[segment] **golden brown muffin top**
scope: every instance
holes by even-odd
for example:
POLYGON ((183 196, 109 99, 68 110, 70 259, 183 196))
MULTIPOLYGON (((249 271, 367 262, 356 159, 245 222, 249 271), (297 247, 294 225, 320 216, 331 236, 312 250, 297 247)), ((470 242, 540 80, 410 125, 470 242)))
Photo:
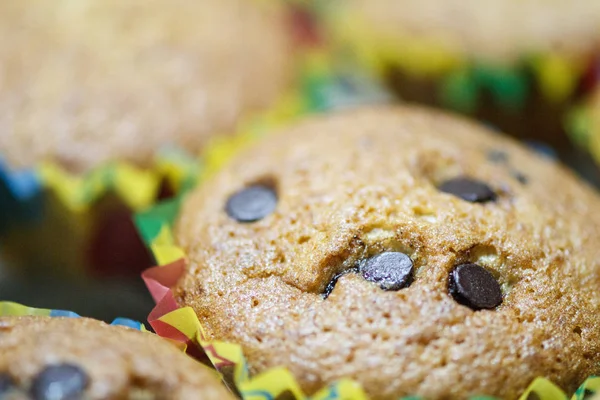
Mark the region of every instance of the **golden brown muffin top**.
POLYGON ((562 167, 477 124, 444 113, 413 107, 366 108, 315 118, 275 133, 242 154, 185 200, 176 229, 176 239, 188 256, 187 273, 174 291, 179 304, 193 307, 211 338, 241 343, 254 373, 282 365, 288 367, 308 393, 345 376, 357 380, 373 398, 390 399, 412 394, 432 398, 465 398, 470 395, 483 394, 516 399, 535 377, 543 376, 572 391, 590 374, 599 373, 600 351, 600 201, 598 195, 562 167), (391 279, 409 256, 412 268, 404 281, 392 291, 388 282, 371 283, 374 256, 392 252, 405 258, 403 262, 392 264, 391 279), (457 266, 476 263, 477 270, 458 274, 457 266), (483 296, 483 310, 468 304, 474 296, 483 296), (453 295, 451 281, 461 284, 453 295))
POLYGON ((187 356, 173 345, 155 335, 120 326, 111 326, 100 321, 84 318, 38 317, 0 317, 0 386, 8 379, 15 390, 10 394, 18 399, 19 392, 40 393, 53 382, 56 387, 85 387, 82 397, 88 399, 234 399, 218 378, 215 373, 187 356))
POLYGON ((291 48, 283 7, 274 3, 243 0, 163 0, 101 1, 86 0, 32 1, 8 0, 0 3, 0 153, 15 167, 26 167, 48 159, 58 161, 77 173, 107 161, 122 158, 146 166, 160 147, 173 142, 192 152, 197 151, 212 134, 231 132, 242 115, 273 105, 290 84, 291 48))
POLYGON ((384 34, 391 40, 402 38, 432 39, 445 44, 456 51, 469 57, 497 62, 519 61, 523 56, 536 55, 547 52, 585 55, 600 45, 600 2, 584 0, 344 0, 339 2, 339 6, 363 17, 372 31, 384 34))

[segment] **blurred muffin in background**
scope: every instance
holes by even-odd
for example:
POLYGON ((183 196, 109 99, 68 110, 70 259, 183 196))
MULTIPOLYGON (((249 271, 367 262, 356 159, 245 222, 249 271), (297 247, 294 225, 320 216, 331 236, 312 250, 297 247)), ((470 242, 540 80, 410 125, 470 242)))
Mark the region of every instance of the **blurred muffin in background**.
POLYGON ((232 130, 244 113, 272 105, 289 86, 291 75, 292 50, 283 8, 246 0, 105 1, 71 0, 26 2, 10 0, 0 4, 0 57, 2 61, 0 95, 0 152, 12 167, 29 167, 43 160, 57 161, 75 173, 87 171, 107 161, 126 159, 142 165, 149 165, 155 152, 167 143, 175 143, 190 151, 198 150, 211 135, 232 130))
POLYGON ((54 272, 59 268, 77 273, 92 271, 101 275, 136 274, 151 263, 130 221, 130 210, 144 208, 160 197, 171 194, 178 186, 165 184, 165 173, 180 177, 195 172, 194 155, 214 135, 232 132, 245 117, 272 108, 294 85, 294 36, 284 3, 240 0, 173 0, 92 1, 88 0, 30 1, 9 0, 0 3, 0 182, 1 226, 13 225, 1 242, 11 265, 25 265, 54 272), (159 156, 166 147, 182 149, 186 156, 172 151, 166 163, 159 156), (36 220, 25 226, 21 221, 34 214, 36 220))
POLYGON ((473 115, 521 139, 543 141, 555 147, 561 153, 568 152, 569 142, 561 127, 562 112, 583 92, 589 91, 596 82, 589 79, 589 72, 600 55, 600 2, 581 0, 484 0, 347 0, 328 3, 325 11, 331 25, 331 33, 344 54, 377 71, 403 99, 446 107, 473 115))

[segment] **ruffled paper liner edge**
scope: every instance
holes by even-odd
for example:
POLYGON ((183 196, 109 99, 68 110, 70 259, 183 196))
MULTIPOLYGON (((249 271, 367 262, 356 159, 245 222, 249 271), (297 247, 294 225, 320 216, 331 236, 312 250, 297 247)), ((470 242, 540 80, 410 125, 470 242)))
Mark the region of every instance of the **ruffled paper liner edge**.
MULTIPOLYGON (((8 301, 0 301, 0 317, 38 316, 49 317, 78 318, 83 316, 71 311, 54 309, 49 309, 30 307, 19 303, 8 301)), ((123 317, 116 317, 109 325, 126 327, 146 333, 150 333, 144 324, 138 321, 123 317)), ((163 339, 167 340, 177 347, 180 351, 185 352, 187 351, 185 344, 181 342, 162 337, 163 339)))
MULTIPOLYGON (((15 302, 7 301, 0 301, 0 317, 13 316, 32 316, 55 317, 78 318, 82 316, 74 312, 63 310, 37 308, 26 306, 15 302)), ((144 332, 148 332, 145 326, 140 322, 125 318, 120 317, 113 320, 110 325, 123 326, 144 332)))
POLYGON ((191 184, 198 174, 199 166, 192 156, 179 149, 170 148, 162 151, 151 166, 144 168, 125 162, 110 162, 97 167, 83 174, 71 173, 54 162, 44 162, 32 169, 11 169, 5 164, 0 161, 0 178, 8 188, 15 200, 27 200, 47 190, 55 195, 67 209, 75 213, 86 212, 92 204, 107 193, 114 193, 129 207, 134 210, 142 209, 152 205, 155 200, 162 181, 166 179, 176 191, 180 186, 191 184))
MULTIPOLYGON (((180 206, 181 199, 176 199, 162 204, 140 216, 136 221, 143 237, 148 244, 160 265, 147 270, 141 275, 156 304, 148 317, 148 321, 157 334, 172 341, 180 342, 186 347, 188 354, 202 361, 208 359, 230 385, 232 390, 237 391, 244 400, 272 400, 285 393, 298 400, 368 400, 367 396, 359 384, 351 379, 342 379, 322 389, 310 397, 304 394, 295 378, 288 369, 282 367, 268 370, 252 377, 241 346, 234 343, 212 340, 207 336, 197 316, 191 307, 182 307, 178 305, 172 290, 186 270, 185 252, 175 244, 172 233, 172 227, 180 206)), ((567 396, 561 389, 545 378, 537 377, 518 399, 526 400, 535 395, 541 400, 568 400, 567 396)), ((600 391, 600 377, 591 376, 576 391, 571 400, 590 399, 592 395, 600 391)), ((471 400, 488 400, 493 398, 486 396, 473 396, 471 400)), ((420 397, 406 397, 405 399, 416 400, 420 397)))
POLYGON ((592 83, 584 79, 592 66, 600 62, 599 56, 595 54, 584 57, 568 57, 549 52, 525 56, 514 67, 505 67, 475 60, 460 51, 459 47, 442 40, 432 38, 398 37, 388 37, 382 33, 377 33, 369 27, 361 16, 349 11, 344 11, 344 6, 332 3, 323 7, 324 18, 329 27, 328 34, 334 47, 343 51, 351 50, 353 59, 369 70, 383 76, 391 66, 416 77, 440 80, 438 90, 442 100, 449 102, 456 107, 468 112, 475 105, 482 88, 486 89, 495 96, 495 101, 501 106, 515 108, 524 103, 527 93, 527 82, 531 74, 544 99, 559 104, 580 90, 587 94, 598 82, 592 83))

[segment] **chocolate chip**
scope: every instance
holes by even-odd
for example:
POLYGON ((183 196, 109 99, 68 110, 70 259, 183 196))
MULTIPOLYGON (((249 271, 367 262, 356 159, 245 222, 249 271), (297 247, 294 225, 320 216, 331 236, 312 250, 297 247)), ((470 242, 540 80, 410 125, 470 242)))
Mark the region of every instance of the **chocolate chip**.
POLYGON ((359 272, 357 267, 355 268, 351 268, 344 271, 334 276, 331 280, 327 285, 323 294, 322 295, 324 299, 327 299, 333 290, 339 279, 343 276, 350 273, 355 273, 359 272))
POLYGON ((508 162, 508 155, 505 151, 496 149, 492 149, 487 152, 487 157, 491 162, 499 164, 508 162))
POLYGON ((474 310, 487 309, 492 309, 498 306, 502 303, 502 294, 500 286, 492 274, 482 267, 476 264, 463 264, 454 268, 449 277, 449 292, 457 302, 469 307, 474 310))
POLYGON ((458 177, 443 182, 438 188, 440 191, 454 195, 466 201, 481 203, 496 200, 496 193, 486 184, 480 181, 465 177, 458 177))
POLYGON ((525 175, 518 171, 512 171, 512 176, 520 183, 524 185, 528 183, 528 179, 525 175))
POLYGON ((395 291, 403 288, 409 285, 412 281, 413 267, 413 263, 409 256, 400 252, 385 252, 374 256, 361 263, 360 267, 360 271, 363 277, 368 281, 376 283, 384 290, 395 291))
POLYGON ((89 378, 85 372, 80 367, 70 364, 60 364, 56 365, 48 366, 37 375, 34 380, 31 389, 31 395, 34 400, 69 400, 80 399, 82 394, 89 382, 89 378))
POLYGON ((226 204, 226 211, 229 216, 239 222, 247 223, 257 221, 269 215, 275 210, 277 203, 277 196, 273 189, 269 187, 261 185, 255 185, 246 188, 233 194, 228 200, 226 204))
POLYGON ((15 386, 15 383, 11 377, 7 374, 0 374, 0 395, 7 393, 15 386))

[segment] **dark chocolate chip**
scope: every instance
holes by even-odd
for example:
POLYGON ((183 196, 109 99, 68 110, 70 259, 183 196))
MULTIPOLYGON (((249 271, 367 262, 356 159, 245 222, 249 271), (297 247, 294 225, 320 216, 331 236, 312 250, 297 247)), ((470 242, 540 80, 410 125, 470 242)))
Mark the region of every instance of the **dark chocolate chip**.
POLYGON ((0 395, 7 393, 15 386, 15 383, 11 377, 7 374, 0 374, 0 395))
POLYGON ((273 189, 269 187, 261 185, 255 185, 246 188, 233 194, 228 200, 226 204, 226 211, 229 216, 237 221, 246 223, 258 221, 272 213, 275 209, 277 204, 277 196, 273 189))
POLYGON ((89 377, 79 366, 69 364, 50 365, 40 372, 34 379, 31 389, 31 395, 34 400, 71 400, 80 399, 89 382, 89 377))
POLYGON ((363 277, 368 281, 376 283, 384 290, 395 291, 403 288, 409 285, 412 281, 413 267, 413 263, 409 256, 400 252, 384 252, 368 259, 361 263, 360 267, 360 271, 363 277))
POLYGON ((327 299, 335 287, 335 284, 336 286, 338 280, 343 276, 350 273, 355 273, 359 272, 357 267, 355 268, 351 268, 344 271, 334 276, 331 280, 327 285, 322 295, 324 299, 327 299))
POLYGON ((498 306, 502 303, 502 294, 500 286, 491 273, 482 267, 476 264, 463 264, 454 268, 449 277, 449 292, 457 302, 469 307, 474 310, 488 309, 492 309, 498 306))
POLYGON ((508 155, 505 151, 496 149, 493 149, 488 151, 487 156, 490 161, 497 164, 506 163, 508 160, 508 155))
POLYGON ((479 203, 493 201, 496 199, 496 194, 488 185, 480 181, 465 177, 460 177, 446 180, 438 187, 440 191, 454 195, 466 201, 479 203))
POLYGON ((518 171, 512 171, 512 176, 520 183, 524 185, 528 183, 528 179, 525 175, 518 171))

